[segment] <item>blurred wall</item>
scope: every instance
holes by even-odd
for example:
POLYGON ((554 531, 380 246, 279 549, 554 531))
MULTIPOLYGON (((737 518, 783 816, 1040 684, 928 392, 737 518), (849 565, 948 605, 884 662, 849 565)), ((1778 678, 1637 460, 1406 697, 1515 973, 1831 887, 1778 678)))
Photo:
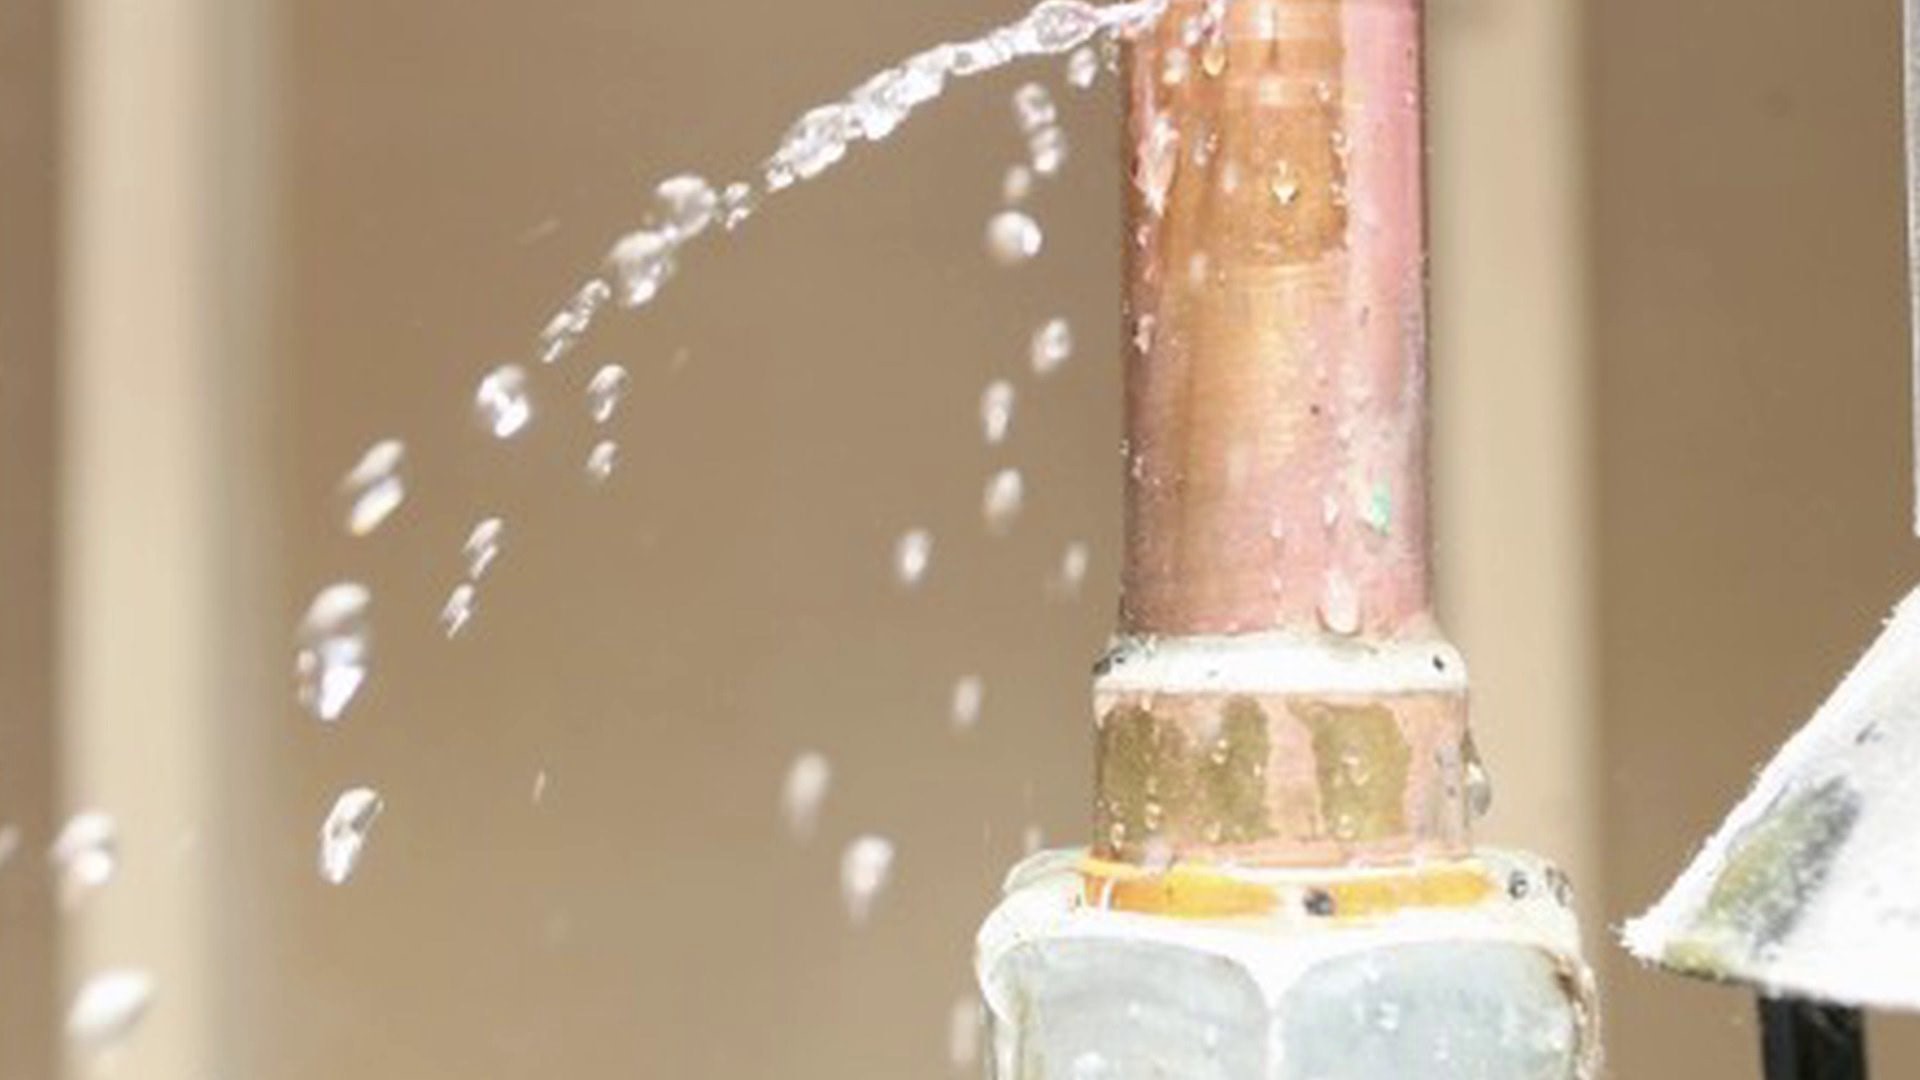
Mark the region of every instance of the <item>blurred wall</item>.
POLYGON ((0 898, 0 1077, 50 1076, 55 1058, 55 942, 51 929, 51 890, 44 876, 24 870, 51 827, 57 758, 55 734, 56 653, 55 649, 56 483, 51 470, 57 439, 57 215, 60 174, 55 164, 60 128, 55 3, 12 0, 0 4, 0 696, 0 898))
MULTIPOLYGON (((1913 581, 1900 99, 1900 7, 1894 0, 1836 4, 1759 0, 1734 7, 1643 0, 1586 4, 1594 409, 1597 420, 1606 916, 1614 924, 1653 901, 1786 735, 1812 712, 1913 581)), ((1755 1072, 1748 996, 1642 972, 1616 951, 1609 953, 1612 1054, 1618 1076, 1739 1076, 1755 1072)), ((1879 1075, 1913 1075, 1920 1059, 1909 1024, 1876 1024, 1879 1075)))

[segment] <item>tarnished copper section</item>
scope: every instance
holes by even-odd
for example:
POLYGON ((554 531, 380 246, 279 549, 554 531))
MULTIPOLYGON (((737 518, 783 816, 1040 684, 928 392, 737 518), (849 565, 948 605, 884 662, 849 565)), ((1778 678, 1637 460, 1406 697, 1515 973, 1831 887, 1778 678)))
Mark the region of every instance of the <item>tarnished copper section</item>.
POLYGON ((1173 861, 1275 866, 1304 866, 1392 862, 1414 857, 1457 857, 1470 850, 1470 813, 1465 788, 1468 756, 1465 695, 1457 691, 1377 694, 1126 693, 1097 695, 1098 729, 1094 851, 1104 858, 1148 865, 1173 861))
POLYGON ((1122 631, 1139 634, 1241 633, 1271 629, 1378 637, 1425 632, 1429 607, 1425 465, 1425 313, 1419 0, 1173 0, 1169 11, 1131 50, 1129 66, 1129 314, 1127 519, 1122 631))

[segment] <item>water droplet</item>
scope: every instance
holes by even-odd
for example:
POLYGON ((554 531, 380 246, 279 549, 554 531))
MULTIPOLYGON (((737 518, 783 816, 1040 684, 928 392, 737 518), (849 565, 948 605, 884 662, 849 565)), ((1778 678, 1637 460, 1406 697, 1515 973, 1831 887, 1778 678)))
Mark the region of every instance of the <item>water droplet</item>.
POLYGON ((641 229, 628 234, 617 241, 607 257, 608 267, 619 286, 622 304, 630 308, 645 306, 655 298, 676 270, 676 246, 670 234, 652 229, 641 229))
POLYGON ((950 1066, 956 1070, 969 1070, 978 1062, 983 1021, 980 1005, 973 995, 969 994, 955 1001, 950 1009, 948 1025, 948 1048, 950 1066))
POLYGON ((1004 177, 1002 189, 1003 201, 1010 205, 1024 201, 1031 192, 1034 181, 1033 171, 1025 165, 1015 165, 1009 167, 1004 177))
POLYGON ((668 233, 675 243, 684 243, 704 231, 714 219, 719 198, 705 179, 696 175, 684 174, 662 181, 655 190, 655 213, 660 224, 668 233))
POLYGON ((1149 210, 1156 217, 1163 213, 1178 161, 1179 132, 1169 115, 1157 115, 1140 148, 1135 180, 1149 210))
POLYGON ((135 969, 115 969, 102 972, 89 978, 76 995, 67 1013, 66 1030, 70 1040, 94 1050, 103 1049, 125 1037, 136 1028, 145 1015, 153 997, 155 982, 150 973, 135 969))
POLYGON ((1169 50, 1164 54, 1161 76, 1163 83, 1169 86, 1176 86, 1186 81, 1190 68, 1190 55, 1186 49, 1175 48, 1169 50))
POLYGON ((1083 0, 1046 0, 1034 8, 1021 22, 1034 51, 1050 54, 1062 53, 1081 45, 1102 26, 1100 11, 1083 0))
POLYGON ((317 719, 330 723, 338 720, 362 686, 369 673, 371 632, 367 616, 372 594, 361 584, 343 581, 320 590, 299 626, 296 671, 298 701, 317 719))
POLYGON ((341 481, 340 490, 347 503, 346 528, 352 536, 367 536, 381 526, 403 503, 406 495, 404 481, 399 471, 405 456, 404 444, 395 438, 377 442, 368 449, 341 481))
POLYGON ((1000 444, 1006 439, 1013 417, 1016 395, 1015 389, 1011 382, 1003 379, 991 382, 982 393, 980 404, 980 413, 985 441, 990 445, 1000 444))
POLYGON ((1068 61, 1066 71, 1066 79, 1071 86, 1084 90, 1092 87, 1097 80, 1100 72, 1100 62, 1096 51, 1091 47, 1083 46, 1073 52, 1068 61))
POLYGON ((1227 52, 1223 35, 1217 29, 1208 39, 1203 48, 1201 60, 1202 69, 1210 77, 1218 77, 1224 72, 1227 60, 1227 52))
POLYGON ((953 730, 961 732, 970 731, 977 727, 983 709, 985 688, 983 679, 979 676, 970 674, 957 679, 951 691, 950 708, 950 719, 953 730))
POLYGON ((48 857, 58 876, 61 901, 68 907, 75 905, 89 893, 107 884, 116 875, 118 863, 117 825, 111 816, 101 811, 90 810, 75 814, 64 825, 49 849, 48 857))
POLYGON ((1469 736, 1463 748, 1466 794, 1468 809, 1473 819, 1483 818, 1490 811, 1494 795, 1491 779, 1478 752, 1477 747, 1469 736))
POLYGON ((1025 262, 1038 254, 1043 246, 1044 234, 1036 221, 1024 212, 1007 209, 989 220, 986 236, 987 251, 1001 265, 1012 266, 1025 262))
POLYGON ((553 316, 540 335, 540 356, 542 363, 553 364, 566 355, 589 329, 600 307, 611 297, 612 288, 604 279, 594 278, 582 286, 564 308, 553 316))
POLYGON ((342 885, 354 874, 372 826, 384 807, 383 799, 376 791, 363 787, 356 787, 341 792, 321 827, 318 866, 321 877, 330 884, 342 885))
POLYGON ((925 529, 915 528, 903 533, 896 542, 894 550, 894 567, 896 580, 904 587, 911 588, 918 586, 923 580, 929 568, 934 542, 931 533, 925 529))
POLYGON ((1326 629, 1343 636, 1356 634, 1360 627, 1361 616, 1359 595, 1351 579, 1338 569, 1327 573, 1319 606, 1321 620, 1326 629))
POLYGON ((1048 126, 1032 133, 1028 138, 1029 160, 1034 171, 1043 176, 1056 176, 1066 159, 1068 150, 1067 138, 1063 129, 1057 126, 1048 126))
POLYGON ((1070 323, 1065 318, 1054 318, 1042 325, 1033 335, 1030 346, 1030 361, 1033 372, 1039 376, 1049 375, 1070 359, 1075 344, 1070 323))
POLYGON ((527 390, 527 376, 525 370, 516 364, 504 364, 485 375, 476 388, 475 403, 480 423, 496 437, 504 439, 513 437, 526 427, 532 416, 531 402, 527 390))
POLYGON ((592 447, 586 459, 584 468, 590 482, 597 484, 605 483, 611 476, 617 464, 618 454, 618 445, 611 440, 601 440, 592 447))
POLYGON ((605 424, 610 420, 628 389, 630 378, 627 369, 617 364, 608 364, 601 367, 590 380, 586 390, 589 413, 596 424, 605 424))
POLYGON ((809 751, 799 754, 789 766, 781 791, 781 811, 788 829, 797 840, 806 841, 815 834, 822 804, 831 787, 832 769, 827 757, 817 752, 809 751))
POLYGON ((721 224, 729 232, 736 230, 750 218, 757 208, 758 198, 756 191, 749 183, 742 181, 729 184, 721 195, 721 224))
POLYGON ((1058 573, 1058 589, 1067 598, 1077 597, 1083 586, 1090 567, 1090 548, 1085 542, 1073 541, 1068 544, 1063 552, 1058 573))
POLYGON ((476 590, 471 582, 463 582, 453 588, 441 611, 440 622, 445 636, 450 640, 458 636, 464 629, 474 614, 476 605, 476 590))
POLYGON ((500 553, 504 523, 499 517, 487 517, 478 522, 473 528, 463 546, 462 553, 466 561, 468 579, 477 582, 483 577, 500 553))
POLYGON ((1137 353, 1143 357, 1150 355, 1154 346, 1157 317, 1151 313, 1144 313, 1137 317, 1134 328, 1133 341, 1137 353))
POLYGON ((855 122, 851 109, 843 105, 833 104, 815 108, 805 114, 790 128, 765 168, 764 179, 768 191, 780 191, 796 182, 816 177, 845 156, 849 139, 854 132, 855 122))
POLYGON ((915 103, 907 99, 920 92, 919 87, 905 87, 907 83, 919 80, 918 74, 904 67, 884 69, 850 94, 848 102, 853 120, 861 138, 875 142, 885 139, 905 120, 915 103))
POLYGON ((1301 184, 1289 163, 1283 161, 1276 167, 1274 176, 1270 185, 1270 189, 1275 197, 1283 207, 1290 207, 1297 201, 1301 190, 1301 184))
POLYGON ((1012 100, 1016 122, 1023 133, 1030 133, 1045 127, 1051 126, 1057 121, 1057 110, 1050 93, 1044 86, 1036 82, 1028 82, 1015 91, 1012 100))
POLYGON ((1014 42, 1008 34, 999 34, 950 46, 950 69, 955 75, 965 77, 984 73, 1001 67, 1014 58, 1014 42))
POLYGON ((866 923, 878 898, 890 880, 895 854, 894 844, 876 835, 863 835, 850 842, 843 852, 840 870, 842 895, 850 920, 856 924, 866 923))
POLYGON ((988 481, 983 498, 983 515, 990 530, 996 534, 1004 535, 1010 530, 1024 503, 1024 480, 1019 471, 1011 467, 999 471, 988 481))

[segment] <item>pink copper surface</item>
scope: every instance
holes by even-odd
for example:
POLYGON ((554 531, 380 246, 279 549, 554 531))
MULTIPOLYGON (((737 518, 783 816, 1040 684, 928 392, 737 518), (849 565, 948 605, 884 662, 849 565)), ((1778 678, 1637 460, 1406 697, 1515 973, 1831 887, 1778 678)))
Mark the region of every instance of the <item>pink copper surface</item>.
POLYGON ((1133 634, 1241 633, 1277 629, 1377 638, 1430 633, 1425 466, 1425 313, 1419 0, 1231 0, 1211 22, 1206 0, 1174 0, 1170 12, 1131 51, 1129 70, 1129 310, 1127 526, 1121 622, 1133 634))

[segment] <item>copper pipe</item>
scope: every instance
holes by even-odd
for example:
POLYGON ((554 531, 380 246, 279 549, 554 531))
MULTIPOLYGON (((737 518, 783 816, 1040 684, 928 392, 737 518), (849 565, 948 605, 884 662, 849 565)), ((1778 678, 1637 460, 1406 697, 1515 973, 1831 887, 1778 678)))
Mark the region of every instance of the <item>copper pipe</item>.
POLYGON ((1131 362, 1127 368, 1128 475, 1122 630, 1136 634, 1242 633, 1276 629, 1383 637, 1422 632, 1429 612, 1428 521, 1425 470, 1425 274, 1419 0, 1173 0, 1166 16, 1131 49, 1129 81, 1131 362))
POLYGON ((1430 616, 1426 463, 1426 335, 1420 0, 1172 0, 1164 16, 1132 44, 1128 72, 1129 193, 1126 544, 1119 640, 1097 679, 1096 851, 1106 858, 1318 866, 1466 854, 1474 799, 1464 671, 1430 616))

